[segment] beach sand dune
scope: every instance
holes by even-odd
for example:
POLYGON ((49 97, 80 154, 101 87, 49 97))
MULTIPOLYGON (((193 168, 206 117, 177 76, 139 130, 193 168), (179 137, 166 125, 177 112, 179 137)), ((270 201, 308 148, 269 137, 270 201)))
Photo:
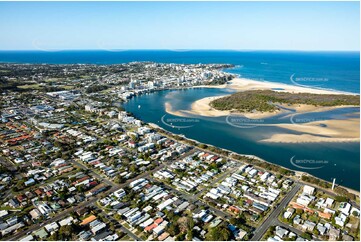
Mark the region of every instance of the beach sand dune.
POLYGON ((223 85, 215 85, 210 85, 200 86, 198 87, 217 88, 227 88, 238 91, 255 90, 272 90, 281 92, 302 93, 326 94, 343 94, 356 95, 352 93, 350 93, 330 90, 318 89, 310 87, 304 87, 291 85, 280 83, 261 81, 257 81, 244 78, 236 78, 223 85))
MULTIPOLYGON (((327 94, 351 94, 349 93, 317 89, 294 86, 280 83, 264 82, 256 81, 248 79, 242 78, 236 78, 226 84, 218 86, 200 86, 198 87, 217 88, 226 88, 231 89, 237 91, 260 90, 274 90, 279 92, 302 93, 327 94)), ((236 112, 232 111, 223 111, 214 109, 210 106, 210 102, 214 100, 226 96, 224 95, 222 96, 208 97, 195 101, 192 105, 190 110, 182 110, 182 115, 189 114, 213 117, 226 116, 236 112)), ((301 113, 310 112, 317 112, 326 111, 342 107, 341 106, 329 107, 318 107, 311 105, 290 105, 284 108, 292 109, 296 109, 294 110, 301 113)), ((238 113, 246 116, 244 117, 255 119, 271 117, 288 111, 282 109, 277 111, 271 112, 262 112, 242 113, 238 113)))
POLYGON ((261 142, 289 143, 304 143, 327 142, 360 142, 360 120, 353 118, 354 119, 340 120, 331 120, 319 121, 311 122, 303 124, 277 124, 273 126, 278 127, 288 130, 304 133, 299 135, 295 134, 282 133, 278 134, 273 134, 270 138, 261 140, 261 142))
MULTIPOLYGON (((351 118, 346 120, 329 120, 317 121, 300 124, 295 123, 279 124, 266 124, 263 126, 272 126, 285 129, 285 133, 273 134, 268 138, 260 140, 262 142, 287 143, 301 143, 324 142, 360 142, 360 118, 351 118), (296 131, 301 134, 291 134, 286 131, 296 131)), ((178 116, 187 117, 196 115, 210 117, 218 117, 231 115, 241 115, 250 119, 261 119, 270 117, 281 114, 287 114, 282 118, 292 118, 293 115, 316 112, 322 112, 344 107, 354 107, 352 106, 341 106, 323 107, 311 105, 280 105, 280 110, 272 112, 263 112, 241 113, 234 111, 225 111, 217 110, 211 107, 210 102, 226 95, 203 98, 192 103, 190 110, 174 110, 169 102, 165 103, 166 112, 178 116)), ((277 87, 277 91, 282 92, 301 93, 330 94, 351 94, 349 93, 309 88, 277 83, 265 82, 256 81, 242 78, 236 78, 226 84, 218 86, 199 86, 210 88, 229 88, 237 91, 256 90, 273 90, 277 87)))

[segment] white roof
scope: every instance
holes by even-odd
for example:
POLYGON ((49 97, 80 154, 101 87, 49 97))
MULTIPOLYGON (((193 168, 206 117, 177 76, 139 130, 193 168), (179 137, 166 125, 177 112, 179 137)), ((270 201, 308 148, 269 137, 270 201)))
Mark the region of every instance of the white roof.
POLYGON ((305 185, 303 191, 305 193, 310 194, 310 195, 314 193, 315 188, 307 185, 305 185))
POLYGON ((0 210, 0 217, 6 216, 8 213, 8 211, 6 210, 0 210))
POLYGON ((325 202, 327 205, 332 205, 334 201, 333 199, 329 198, 327 198, 325 202))
POLYGON ((55 222, 48 224, 45 226, 45 229, 49 232, 56 230, 59 228, 58 224, 55 222))
POLYGON ((21 241, 31 241, 35 238, 31 235, 29 235, 25 237, 21 239, 19 240, 21 241))
POLYGON ((64 219, 59 222, 60 227, 61 226, 70 225, 74 219, 72 218, 74 217, 69 216, 69 217, 64 219))

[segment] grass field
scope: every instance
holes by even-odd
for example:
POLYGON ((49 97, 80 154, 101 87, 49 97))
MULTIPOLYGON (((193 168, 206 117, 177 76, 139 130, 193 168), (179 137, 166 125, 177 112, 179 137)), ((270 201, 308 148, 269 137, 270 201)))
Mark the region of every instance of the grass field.
POLYGON ((18 88, 23 89, 35 89, 39 90, 43 88, 43 87, 38 84, 30 84, 26 85, 23 85, 17 86, 18 88))

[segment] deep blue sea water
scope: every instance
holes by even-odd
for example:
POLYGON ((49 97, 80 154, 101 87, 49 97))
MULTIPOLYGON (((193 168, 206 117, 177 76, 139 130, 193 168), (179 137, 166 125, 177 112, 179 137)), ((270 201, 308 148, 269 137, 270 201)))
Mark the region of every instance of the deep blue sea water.
POLYGON ((116 64, 137 61, 149 61, 165 63, 183 63, 187 64, 202 63, 225 63, 237 65, 237 67, 226 71, 251 79, 292 84, 290 79, 292 75, 298 84, 336 90, 356 93, 360 93, 360 52, 307 52, 285 51, 187 51, 153 50, 107 51, 101 51, 60 51, 56 52, 36 51, 0 51, 0 62, 31 63, 41 63, 64 64, 74 63, 93 64, 116 64))
MULTIPOLYGON (((300 85, 355 93, 360 95, 360 52, 305 52, 283 51, 174 51, 158 50, 150 51, 140 50, 138 51, 63 51, 55 52, 33 51, 0 51, 0 62, 67 64, 75 63, 90 64, 116 64, 137 61, 148 61, 164 63, 183 63, 187 64, 206 63, 224 63, 237 65, 236 67, 225 71, 237 74, 243 77, 256 80, 300 85)), ((131 100, 125 105, 126 109, 145 121, 155 123, 166 129, 175 133, 183 134, 190 138, 231 150, 240 153, 256 155, 271 162, 295 169, 308 172, 314 175, 329 181, 333 178, 337 178, 337 182, 354 189, 359 190, 360 166, 360 152, 359 143, 278 144, 260 142, 260 140, 272 134, 286 131, 275 127, 258 127, 249 129, 233 127, 226 122, 224 117, 212 118, 196 117, 197 122, 194 126, 184 129, 176 129, 163 124, 161 120, 163 116, 177 118, 166 113, 164 105, 158 105, 169 101, 175 109, 189 109, 191 103, 200 98, 230 93, 229 90, 215 89, 190 89, 192 90, 163 91, 137 97, 131 100), (296 159, 302 159, 328 162, 319 169, 299 169, 293 166, 290 160, 294 155, 296 159), (141 105, 140 110, 137 105, 141 105)), ((351 113, 359 117, 359 109, 341 109, 332 112, 313 114, 312 118, 342 119, 351 113)), ((283 120, 267 120, 267 123, 290 122, 287 118, 283 120)), ((287 131, 289 134, 298 132, 287 131)))

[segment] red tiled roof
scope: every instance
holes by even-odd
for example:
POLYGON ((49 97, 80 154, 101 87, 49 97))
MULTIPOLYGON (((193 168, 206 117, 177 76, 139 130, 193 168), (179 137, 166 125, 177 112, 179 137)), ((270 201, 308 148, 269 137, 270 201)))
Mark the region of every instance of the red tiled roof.
POLYGON ((40 195, 44 192, 40 189, 38 189, 34 191, 37 195, 40 195))
POLYGON ((163 218, 159 218, 155 220, 154 223, 155 224, 159 225, 159 224, 163 222, 163 218))
POLYGON ((144 230, 148 232, 152 231, 152 230, 158 226, 158 225, 154 223, 150 225, 145 228, 144 230))
POLYGON ((84 219, 80 224, 81 225, 86 225, 95 220, 96 218, 96 216, 94 215, 90 215, 90 216, 84 219))

